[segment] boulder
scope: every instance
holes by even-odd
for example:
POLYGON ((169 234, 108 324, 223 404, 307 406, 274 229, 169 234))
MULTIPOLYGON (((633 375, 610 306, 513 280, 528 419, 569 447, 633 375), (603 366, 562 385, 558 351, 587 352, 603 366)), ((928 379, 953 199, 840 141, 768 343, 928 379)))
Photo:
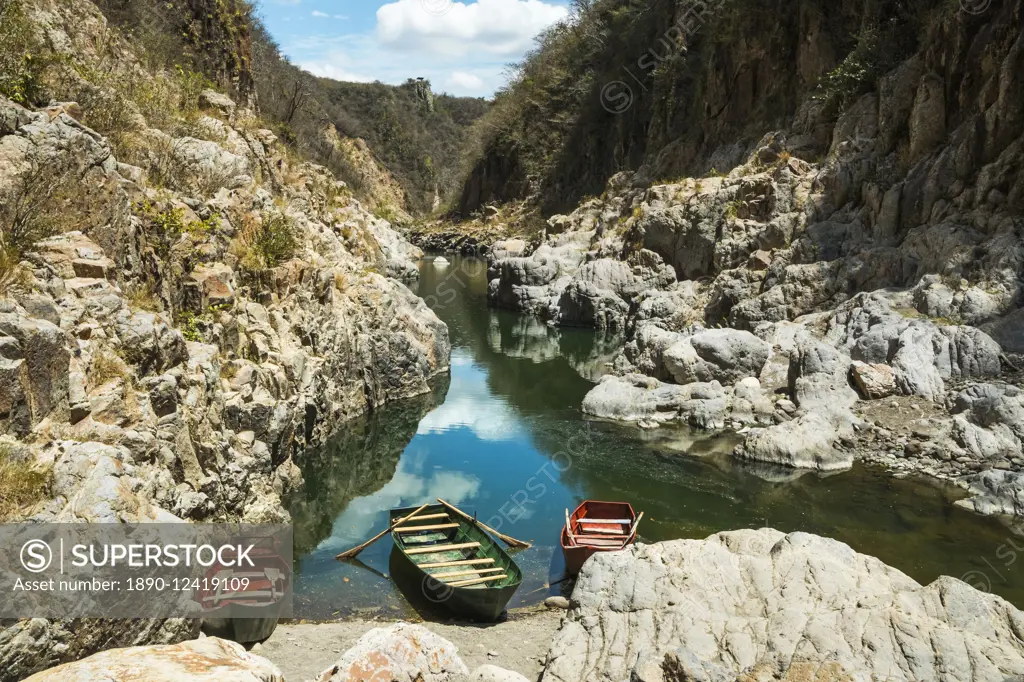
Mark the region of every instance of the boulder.
POLYGON ((60 444, 53 468, 52 494, 63 503, 63 507, 51 520, 55 522, 134 523, 143 522, 177 522, 181 520, 153 503, 143 495, 143 484, 134 465, 130 464, 130 455, 127 449, 94 442, 79 443, 68 441, 60 444))
POLYGON ((222 263, 205 263, 196 267, 183 282, 183 307, 197 314, 205 314, 210 308, 231 307, 234 303, 235 297, 233 284, 234 278, 234 271, 228 266, 222 263))
POLYGON ((417 279, 419 275, 418 261, 423 257, 423 250, 409 243, 384 220, 376 220, 369 224, 370 230, 380 249, 386 263, 386 270, 388 275, 405 281, 417 279))
POLYGON ((1024 643, 1017 634, 1024 625, 1024 615, 1002 598, 979 591, 959 580, 942 576, 925 587, 875 558, 858 553, 841 542, 805 533, 785 534, 772 529, 727 531, 702 540, 677 540, 596 555, 584 567, 573 592, 573 604, 554 639, 543 676, 544 682, 665 682, 683 680, 866 680, 958 682, 999 682, 1024 673, 1024 643))
POLYGON ((789 386, 796 405, 805 411, 812 409, 833 412, 845 411, 856 402, 857 396, 847 380, 850 358, 827 343, 812 341, 806 341, 799 344, 791 361, 789 371, 789 386))
POLYGON ((103 279, 110 277, 113 273, 114 263, 105 256, 101 247, 79 231, 73 231, 54 236, 38 242, 33 247, 32 258, 37 258, 52 268, 57 275, 64 279, 71 279, 77 277, 103 279))
POLYGON ((887 365, 879 363, 870 364, 859 361, 855 361, 851 364, 850 373, 860 395, 867 399, 879 399, 894 395, 899 392, 894 371, 887 365))
POLYGON ((126 310, 121 310, 114 322, 114 328, 121 342, 121 354, 128 361, 139 368, 141 376, 153 371, 161 371, 183 363, 188 359, 188 352, 185 341, 180 331, 172 327, 160 314, 126 310))
POLYGON ((207 89, 200 92, 199 99, 199 106, 205 109, 216 111, 230 118, 234 115, 236 104, 229 96, 210 89, 207 89))
POLYGON ((770 345, 747 331, 726 328, 702 331, 672 345, 663 352, 663 359, 666 367, 677 383, 682 384, 699 381, 718 381, 724 384, 732 384, 744 378, 759 376, 771 349, 770 345))
POLYGON ((696 382, 684 385, 667 384, 641 374, 628 374, 621 377, 608 374, 584 397, 581 410, 588 416, 619 421, 664 423, 675 422, 706 430, 721 429, 730 424, 771 424, 772 405, 755 379, 749 377, 735 387, 724 387, 718 382, 696 382))
POLYGON ((678 280, 699 279, 712 273, 718 222, 717 216, 707 209, 696 211, 690 206, 680 204, 649 209, 636 223, 637 232, 642 235, 643 247, 658 254, 675 269, 678 280))
POLYGON ((217 184, 235 187, 242 185, 241 178, 248 176, 251 171, 248 159, 225 149, 216 142, 188 137, 174 138, 170 146, 176 163, 180 165, 182 174, 199 183, 208 184, 217 184))
POLYGON ((606 376, 585 397, 582 404, 584 414, 597 417, 622 421, 652 420, 658 422, 680 421, 705 428, 721 428, 725 427, 729 396, 720 384, 693 383, 683 386, 662 383, 655 379, 637 374, 631 374, 624 377, 606 376))
POLYGON ((840 437, 840 428, 828 413, 813 411, 801 414, 793 420, 765 428, 752 429, 741 446, 734 453, 737 457, 796 468, 827 471, 849 469, 853 463, 853 452, 837 450, 836 444, 840 437))
MULTIPOLYGON (((0 679, 12 682, 24 680, 31 675, 64 663, 81 660, 103 648, 137 647, 141 645, 165 645, 194 640, 199 634, 200 621, 192 619, 141 619, 127 620, 70 619, 50 620, 35 618, 16 621, 0 629, 0 679)), ((48 675, 47 680, 79 680, 77 676, 48 675)))
POLYGON ((515 237, 514 239, 500 240, 493 243, 488 254, 488 259, 495 261, 512 257, 520 257, 525 255, 528 249, 528 245, 526 241, 515 237))
MULTIPOLYGON (((964 325, 939 325, 933 320, 921 318, 913 309, 894 309, 893 303, 882 293, 859 294, 829 316, 826 339, 854 359, 871 364, 889 364, 894 372, 897 386, 902 393, 940 400, 945 394, 945 381, 988 377, 1000 373, 1000 348, 998 343, 980 329, 964 325)), ((945 304, 940 294, 947 289, 940 283, 933 282, 915 290, 914 294, 921 307, 941 309, 945 304)))
POLYGON ((137 682, 142 679, 150 682, 284 682, 284 677, 276 666, 260 656, 246 651, 242 645, 213 637, 209 637, 172 645, 143 646, 120 649, 112 649, 32 675, 26 682, 137 682))
POLYGON ((762 429, 752 429, 734 454, 742 458, 799 468, 826 470, 846 469, 852 466, 853 452, 839 450, 836 445, 842 438, 851 436, 857 419, 850 410, 857 399, 857 394, 850 386, 847 378, 850 359, 827 343, 804 339, 799 341, 789 367, 789 389, 797 407, 794 419, 762 429))
POLYGON ((422 626, 408 623, 398 623, 385 627, 372 629, 361 637, 354 646, 344 653, 341 658, 315 678, 315 682, 361 682, 365 680, 378 679, 394 682, 448 682, 469 673, 453 644, 422 626))

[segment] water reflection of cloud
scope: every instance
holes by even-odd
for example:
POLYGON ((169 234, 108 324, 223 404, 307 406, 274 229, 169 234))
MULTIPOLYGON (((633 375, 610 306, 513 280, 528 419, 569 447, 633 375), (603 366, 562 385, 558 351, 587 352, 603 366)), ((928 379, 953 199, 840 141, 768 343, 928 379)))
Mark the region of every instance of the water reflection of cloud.
POLYGON ((422 463, 415 457, 402 460, 392 479, 374 494, 352 500, 342 514, 335 520, 331 536, 320 545, 320 549, 330 549, 362 539, 380 530, 386 523, 382 514, 393 507, 417 505, 440 498, 457 505, 477 496, 482 482, 476 477, 460 471, 443 471, 430 474, 422 474, 422 463))
POLYGON ((462 353, 453 352, 451 361, 452 377, 445 402, 425 416, 417 428, 417 434, 441 434, 460 428, 470 429, 476 437, 486 441, 509 440, 519 435, 521 427, 514 411, 506 402, 491 393, 486 382, 486 373, 472 362, 471 358, 462 353))

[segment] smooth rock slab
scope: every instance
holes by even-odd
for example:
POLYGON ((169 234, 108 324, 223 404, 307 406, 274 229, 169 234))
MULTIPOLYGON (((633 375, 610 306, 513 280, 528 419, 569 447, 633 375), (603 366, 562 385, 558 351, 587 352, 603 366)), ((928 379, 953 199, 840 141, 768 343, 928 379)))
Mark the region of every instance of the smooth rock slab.
POLYGON ((144 680, 148 682, 284 682, 284 677, 274 665, 262 657, 249 653, 239 644, 216 638, 205 638, 174 645, 147 646, 108 650, 78 661, 62 665, 36 674, 28 678, 26 682, 138 682, 144 680))
POLYGON ((999 682, 1024 672, 1023 614, 1001 598, 978 591, 960 580, 944 576, 924 587, 899 571, 838 541, 803 533, 784 534, 773 529, 727 531, 702 540, 683 540, 637 546, 622 552, 599 554, 586 563, 573 593, 573 605, 555 638, 543 678, 545 682, 647 682, 765 680, 848 680, 966 682, 999 682))

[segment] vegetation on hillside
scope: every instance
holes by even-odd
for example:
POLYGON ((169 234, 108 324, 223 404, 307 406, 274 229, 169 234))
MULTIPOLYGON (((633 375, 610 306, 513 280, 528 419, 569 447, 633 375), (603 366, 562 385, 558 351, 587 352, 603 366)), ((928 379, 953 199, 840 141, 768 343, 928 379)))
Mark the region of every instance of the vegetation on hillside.
POLYGON ((405 191, 409 210, 421 213, 431 211, 436 196, 445 200, 457 189, 460 178, 457 164, 469 126, 485 112, 487 105, 483 99, 455 97, 443 94, 430 95, 429 82, 411 80, 397 87, 376 83, 346 83, 325 79, 317 79, 318 96, 329 118, 343 135, 365 139, 381 161, 397 178, 405 191))
POLYGON ((584 196, 601 194, 606 179, 621 170, 647 165, 658 178, 708 172, 710 154, 724 142, 751 141, 792 115, 803 96, 815 92, 834 117, 857 96, 873 89, 879 76, 914 51, 923 28, 935 12, 946 11, 948 4, 917 0, 805 0, 796 8, 781 0, 724 0, 706 5, 711 10, 686 24, 686 4, 665 0, 574 0, 569 17, 540 35, 535 49, 513 68, 511 82, 497 94, 493 106, 477 124, 462 167, 465 180, 461 209, 464 215, 495 199, 510 177, 524 176, 522 196, 532 195, 547 213, 568 210, 584 196), (797 38, 811 25, 817 26, 823 48, 798 69, 793 67, 801 51, 797 38))
MULTIPOLYGON (((413 80, 399 86, 342 83, 313 77, 289 62, 260 21, 250 0, 186 0, 182 3, 166 3, 155 0, 94 0, 112 27, 106 39, 96 47, 100 57, 87 68, 80 63, 54 63, 28 15, 31 0, 0 0, 0 94, 24 105, 43 106, 57 95, 81 103, 85 123, 110 138, 122 160, 152 168, 153 156, 171 156, 134 136, 140 114, 148 124, 177 136, 188 135, 198 112, 199 91, 210 86, 227 91, 243 106, 257 105, 263 124, 270 125, 284 142, 302 156, 328 167, 359 194, 373 174, 362 157, 352 155, 337 144, 332 132, 365 139, 376 159, 394 176, 402 190, 398 208, 418 212, 430 212, 438 195, 445 199, 459 187, 458 160, 466 129, 487 110, 484 100, 430 94, 428 82, 413 80), (129 43, 143 59, 147 77, 131 72, 118 57, 123 43, 129 43)), ((395 200, 370 202, 389 216, 396 213, 395 200)), ((151 177, 158 186, 172 186, 173 178, 151 177)))

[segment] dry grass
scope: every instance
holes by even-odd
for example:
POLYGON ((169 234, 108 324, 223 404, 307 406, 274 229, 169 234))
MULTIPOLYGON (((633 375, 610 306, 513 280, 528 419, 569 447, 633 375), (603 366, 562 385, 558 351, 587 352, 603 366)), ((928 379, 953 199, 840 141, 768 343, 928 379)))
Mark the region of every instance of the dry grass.
POLYGON ((20 265, 20 260, 16 251, 12 249, 6 249, 0 248, 0 298, 5 298, 15 291, 30 289, 33 279, 31 272, 20 265))
POLYGON ((151 285, 144 283, 133 283, 126 286, 124 291, 124 295, 132 309, 148 311, 149 312, 160 312, 162 307, 154 289, 151 285))
POLYGON ((98 352, 93 359, 88 377, 91 389, 100 386, 114 379, 127 379, 130 374, 130 370, 124 360, 110 350, 104 350, 98 352))
POLYGON ((82 213, 90 213, 96 208, 82 181, 85 169, 77 149, 70 148, 52 157, 33 156, 28 159, 28 169, 16 177, 0 196, 0 247, 19 257, 35 243, 66 229, 76 229, 67 225, 69 217, 82 213))
POLYGON ((19 518, 23 509, 47 498, 52 476, 49 471, 41 471, 34 467, 32 462, 20 461, 12 457, 12 451, 9 445, 0 444, 0 521, 10 521, 19 518))

